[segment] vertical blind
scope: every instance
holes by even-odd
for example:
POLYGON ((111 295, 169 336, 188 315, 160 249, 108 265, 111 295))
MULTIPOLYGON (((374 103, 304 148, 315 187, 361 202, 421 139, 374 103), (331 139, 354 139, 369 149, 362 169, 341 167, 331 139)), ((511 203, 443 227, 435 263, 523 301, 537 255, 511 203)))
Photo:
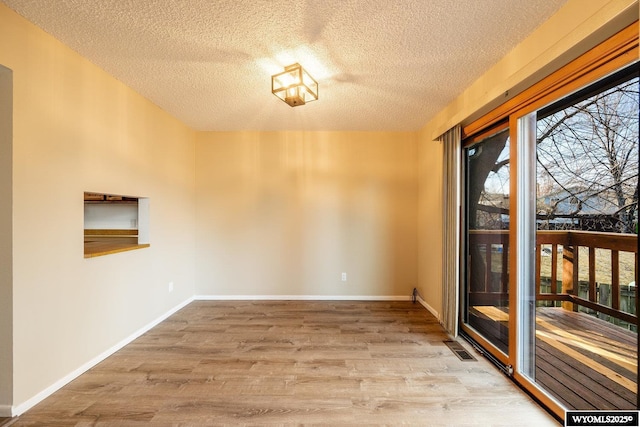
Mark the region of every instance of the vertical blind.
POLYGON ((443 196, 444 200, 443 217, 443 270, 442 275, 443 279, 442 300, 442 324, 449 334, 456 337, 458 332, 459 288, 459 272, 460 240, 459 235, 460 213, 460 168, 461 146, 461 126, 457 125, 441 136, 438 140, 443 143, 444 157, 443 196))

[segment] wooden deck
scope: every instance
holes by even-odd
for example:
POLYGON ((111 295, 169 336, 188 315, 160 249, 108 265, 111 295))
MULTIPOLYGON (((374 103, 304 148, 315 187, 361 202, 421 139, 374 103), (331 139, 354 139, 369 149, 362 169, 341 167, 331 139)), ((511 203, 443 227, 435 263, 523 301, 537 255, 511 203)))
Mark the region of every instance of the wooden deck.
MULTIPOLYGON (((637 377, 637 334, 614 325, 585 313, 550 307, 537 308, 536 325, 536 366, 535 381, 568 409, 584 410, 593 409, 636 409, 637 377)), ((485 335, 504 352, 508 352, 508 326, 509 316, 505 309, 491 306, 476 306, 470 310, 474 328, 485 335)))
POLYGON ((542 386, 569 409, 636 409, 637 377, 637 334, 626 330, 584 313, 574 312, 560 308, 538 308, 536 319, 536 382, 542 386))

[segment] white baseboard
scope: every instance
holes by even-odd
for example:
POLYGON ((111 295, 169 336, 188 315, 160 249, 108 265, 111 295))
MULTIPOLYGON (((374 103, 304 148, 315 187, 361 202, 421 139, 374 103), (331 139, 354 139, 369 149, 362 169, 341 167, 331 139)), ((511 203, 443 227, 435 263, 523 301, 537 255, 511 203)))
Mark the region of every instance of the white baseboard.
POLYGON ((435 317, 440 321, 439 313, 428 304, 418 295, 417 294, 416 300, 422 305, 435 317))
POLYGON ((81 366, 26 401, 8 408, 9 415, 3 415, 6 410, 5 406, 0 406, 0 416, 19 416, 73 380, 122 348, 151 329, 170 316, 193 301, 193 298, 190 298, 171 309, 156 319, 136 331, 132 334, 81 366))
POLYGON ((222 301, 239 300, 244 301, 251 300, 260 301, 265 300, 269 301, 286 300, 298 300, 321 301, 406 301, 411 299, 411 297, 402 295, 398 296, 389 295, 385 296, 339 295, 197 295, 192 299, 196 300, 213 301, 222 301))

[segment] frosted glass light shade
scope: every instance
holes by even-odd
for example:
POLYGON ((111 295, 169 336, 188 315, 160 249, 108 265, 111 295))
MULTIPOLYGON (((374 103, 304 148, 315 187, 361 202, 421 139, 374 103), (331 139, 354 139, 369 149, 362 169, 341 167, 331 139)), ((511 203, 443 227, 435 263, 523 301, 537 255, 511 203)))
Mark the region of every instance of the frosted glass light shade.
POLYGON ((285 67, 285 71, 272 76, 272 93, 292 107, 303 105, 318 99, 318 83, 304 70, 300 64, 296 63, 285 67))

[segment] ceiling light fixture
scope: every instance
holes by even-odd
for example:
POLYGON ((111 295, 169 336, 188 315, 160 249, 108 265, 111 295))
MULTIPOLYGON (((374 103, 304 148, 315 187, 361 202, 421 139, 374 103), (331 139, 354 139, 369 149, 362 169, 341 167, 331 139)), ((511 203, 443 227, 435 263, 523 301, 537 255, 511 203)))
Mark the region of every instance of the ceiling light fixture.
POLYGON ((285 71, 272 76, 272 93, 292 107, 303 105, 318 99, 318 83, 304 70, 300 64, 296 63, 285 67, 285 71))

